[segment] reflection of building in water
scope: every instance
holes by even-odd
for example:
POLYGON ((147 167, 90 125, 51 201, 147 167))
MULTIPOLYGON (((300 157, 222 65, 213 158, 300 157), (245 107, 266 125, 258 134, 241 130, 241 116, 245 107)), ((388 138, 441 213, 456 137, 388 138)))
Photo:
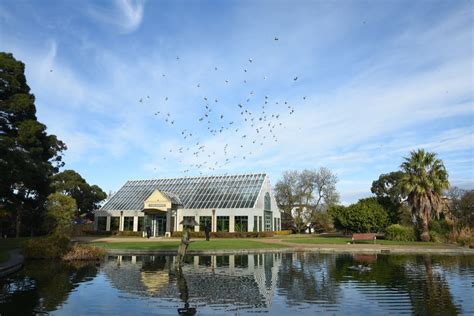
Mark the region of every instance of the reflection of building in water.
MULTIPOLYGON (((245 307, 270 308, 277 281, 278 273, 281 262, 281 254, 277 253, 263 254, 214 256, 187 256, 183 269, 183 273, 186 280, 190 299, 193 303, 200 302, 207 304, 222 304, 229 303, 238 304, 245 307)), ((164 298, 179 299, 180 293, 177 284, 177 278, 174 267, 174 256, 109 256, 102 269, 106 276, 116 289, 143 296, 153 296, 164 298)))

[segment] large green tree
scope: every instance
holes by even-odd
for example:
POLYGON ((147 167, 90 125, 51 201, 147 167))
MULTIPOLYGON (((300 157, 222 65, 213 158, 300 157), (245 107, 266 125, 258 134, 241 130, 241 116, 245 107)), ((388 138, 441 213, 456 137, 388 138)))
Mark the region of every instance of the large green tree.
POLYGON ((49 195, 47 200, 46 207, 47 212, 46 213, 45 227, 47 231, 59 237, 65 236, 69 237, 72 227, 72 223, 75 213, 77 209, 76 201, 72 197, 59 193, 54 193, 49 195))
POLYGON ((387 213, 377 200, 376 198, 366 198, 364 199, 360 199, 358 202, 347 207, 341 206, 334 206, 329 209, 329 214, 333 217, 336 228, 353 232, 381 232, 389 223, 389 218, 387 213))
POLYGON ((61 153, 67 147, 54 135, 49 135, 46 131, 46 126, 38 121, 36 116, 35 97, 31 93, 24 74, 25 68, 24 64, 14 58, 12 54, 0 52, 0 202, 12 215, 16 222, 15 229, 19 237, 22 220, 32 230, 38 226, 37 222, 42 216, 46 199, 50 192, 50 177, 62 166, 61 153))
POLYGON ((411 220, 408 208, 404 202, 402 191, 402 184, 403 172, 400 171, 396 171, 385 174, 381 174, 378 179, 372 182, 371 192, 376 195, 378 201, 388 213, 391 223, 395 224, 402 222, 404 225, 411 224, 411 220))
POLYGON ((107 195, 101 188, 96 185, 89 185, 86 181, 80 174, 73 170, 65 170, 52 176, 52 187, 54 191, 70 196, 76 200, 78 215, 93 219, 93 212, 99 208, 99 203, 106 199, 107 195))
POLYGON ((442 195, 443 191, 449 187, 448 174, 442 161, 436 158, 436 154, 431 152, 427 152, 423 149, 419 149, 411 152, 410 157, 406 157, 404 162, 400 165, 403 173, 401 184, 403 193, 407 200, 413 214, 416 218, 421 240, 426 241, 430 241, 429 230, 429 222, 432 217, 437 216, 438 218, 443 206, 442 195))

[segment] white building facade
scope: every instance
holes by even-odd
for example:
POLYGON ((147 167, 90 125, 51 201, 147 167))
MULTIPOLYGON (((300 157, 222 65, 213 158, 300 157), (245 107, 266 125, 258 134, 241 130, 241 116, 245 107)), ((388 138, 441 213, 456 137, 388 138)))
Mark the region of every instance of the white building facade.
POLYGON ((128 181, 102 208, 95 212, 95 229, 101 231, 125 231, 144 232, 149 228, 153 236, 170 236, 173 231, 183 231, 182 221, 187 217, 194 219, 198 225, 189 228, 197 232, 202 231, 208 225, 212 232, 255 232, 281 230, 281 217, 268 176, 264 173, 252 174, 194 177, 166 179, 128 181))

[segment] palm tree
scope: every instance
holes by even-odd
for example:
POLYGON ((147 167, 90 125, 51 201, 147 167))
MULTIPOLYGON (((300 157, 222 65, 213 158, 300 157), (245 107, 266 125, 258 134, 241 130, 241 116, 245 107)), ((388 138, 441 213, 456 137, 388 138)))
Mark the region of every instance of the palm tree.
POLYGON ((407 200, 416 219, 418 228, 421 233, 421 240, 426 241, 430 240, 428 227, 430 219, 434 216, 438 216, 442 208, 442 202, 441 195, 443 190, 447 189, 449 185, 447 172, 442 161, 436 158, 436 153, 427 152, 423 149, 411 151, 411 157, 405 157, 405 162, 401 163, 401 168, 404 174, 401 181, 402 191, 407 200))

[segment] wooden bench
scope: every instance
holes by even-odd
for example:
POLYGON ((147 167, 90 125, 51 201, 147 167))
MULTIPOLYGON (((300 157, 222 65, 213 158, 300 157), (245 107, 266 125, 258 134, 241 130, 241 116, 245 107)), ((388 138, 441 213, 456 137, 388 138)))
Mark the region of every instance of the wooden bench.
POLYGON ((369 241, 373 240, 374 244, 376 243, 376 234, 374 233, 361 233, 359 234, 353 234, 352 237, 352 242, 354 245, 355 241, 357 241, 361 240, 362 241, 369 240, 369 241))

